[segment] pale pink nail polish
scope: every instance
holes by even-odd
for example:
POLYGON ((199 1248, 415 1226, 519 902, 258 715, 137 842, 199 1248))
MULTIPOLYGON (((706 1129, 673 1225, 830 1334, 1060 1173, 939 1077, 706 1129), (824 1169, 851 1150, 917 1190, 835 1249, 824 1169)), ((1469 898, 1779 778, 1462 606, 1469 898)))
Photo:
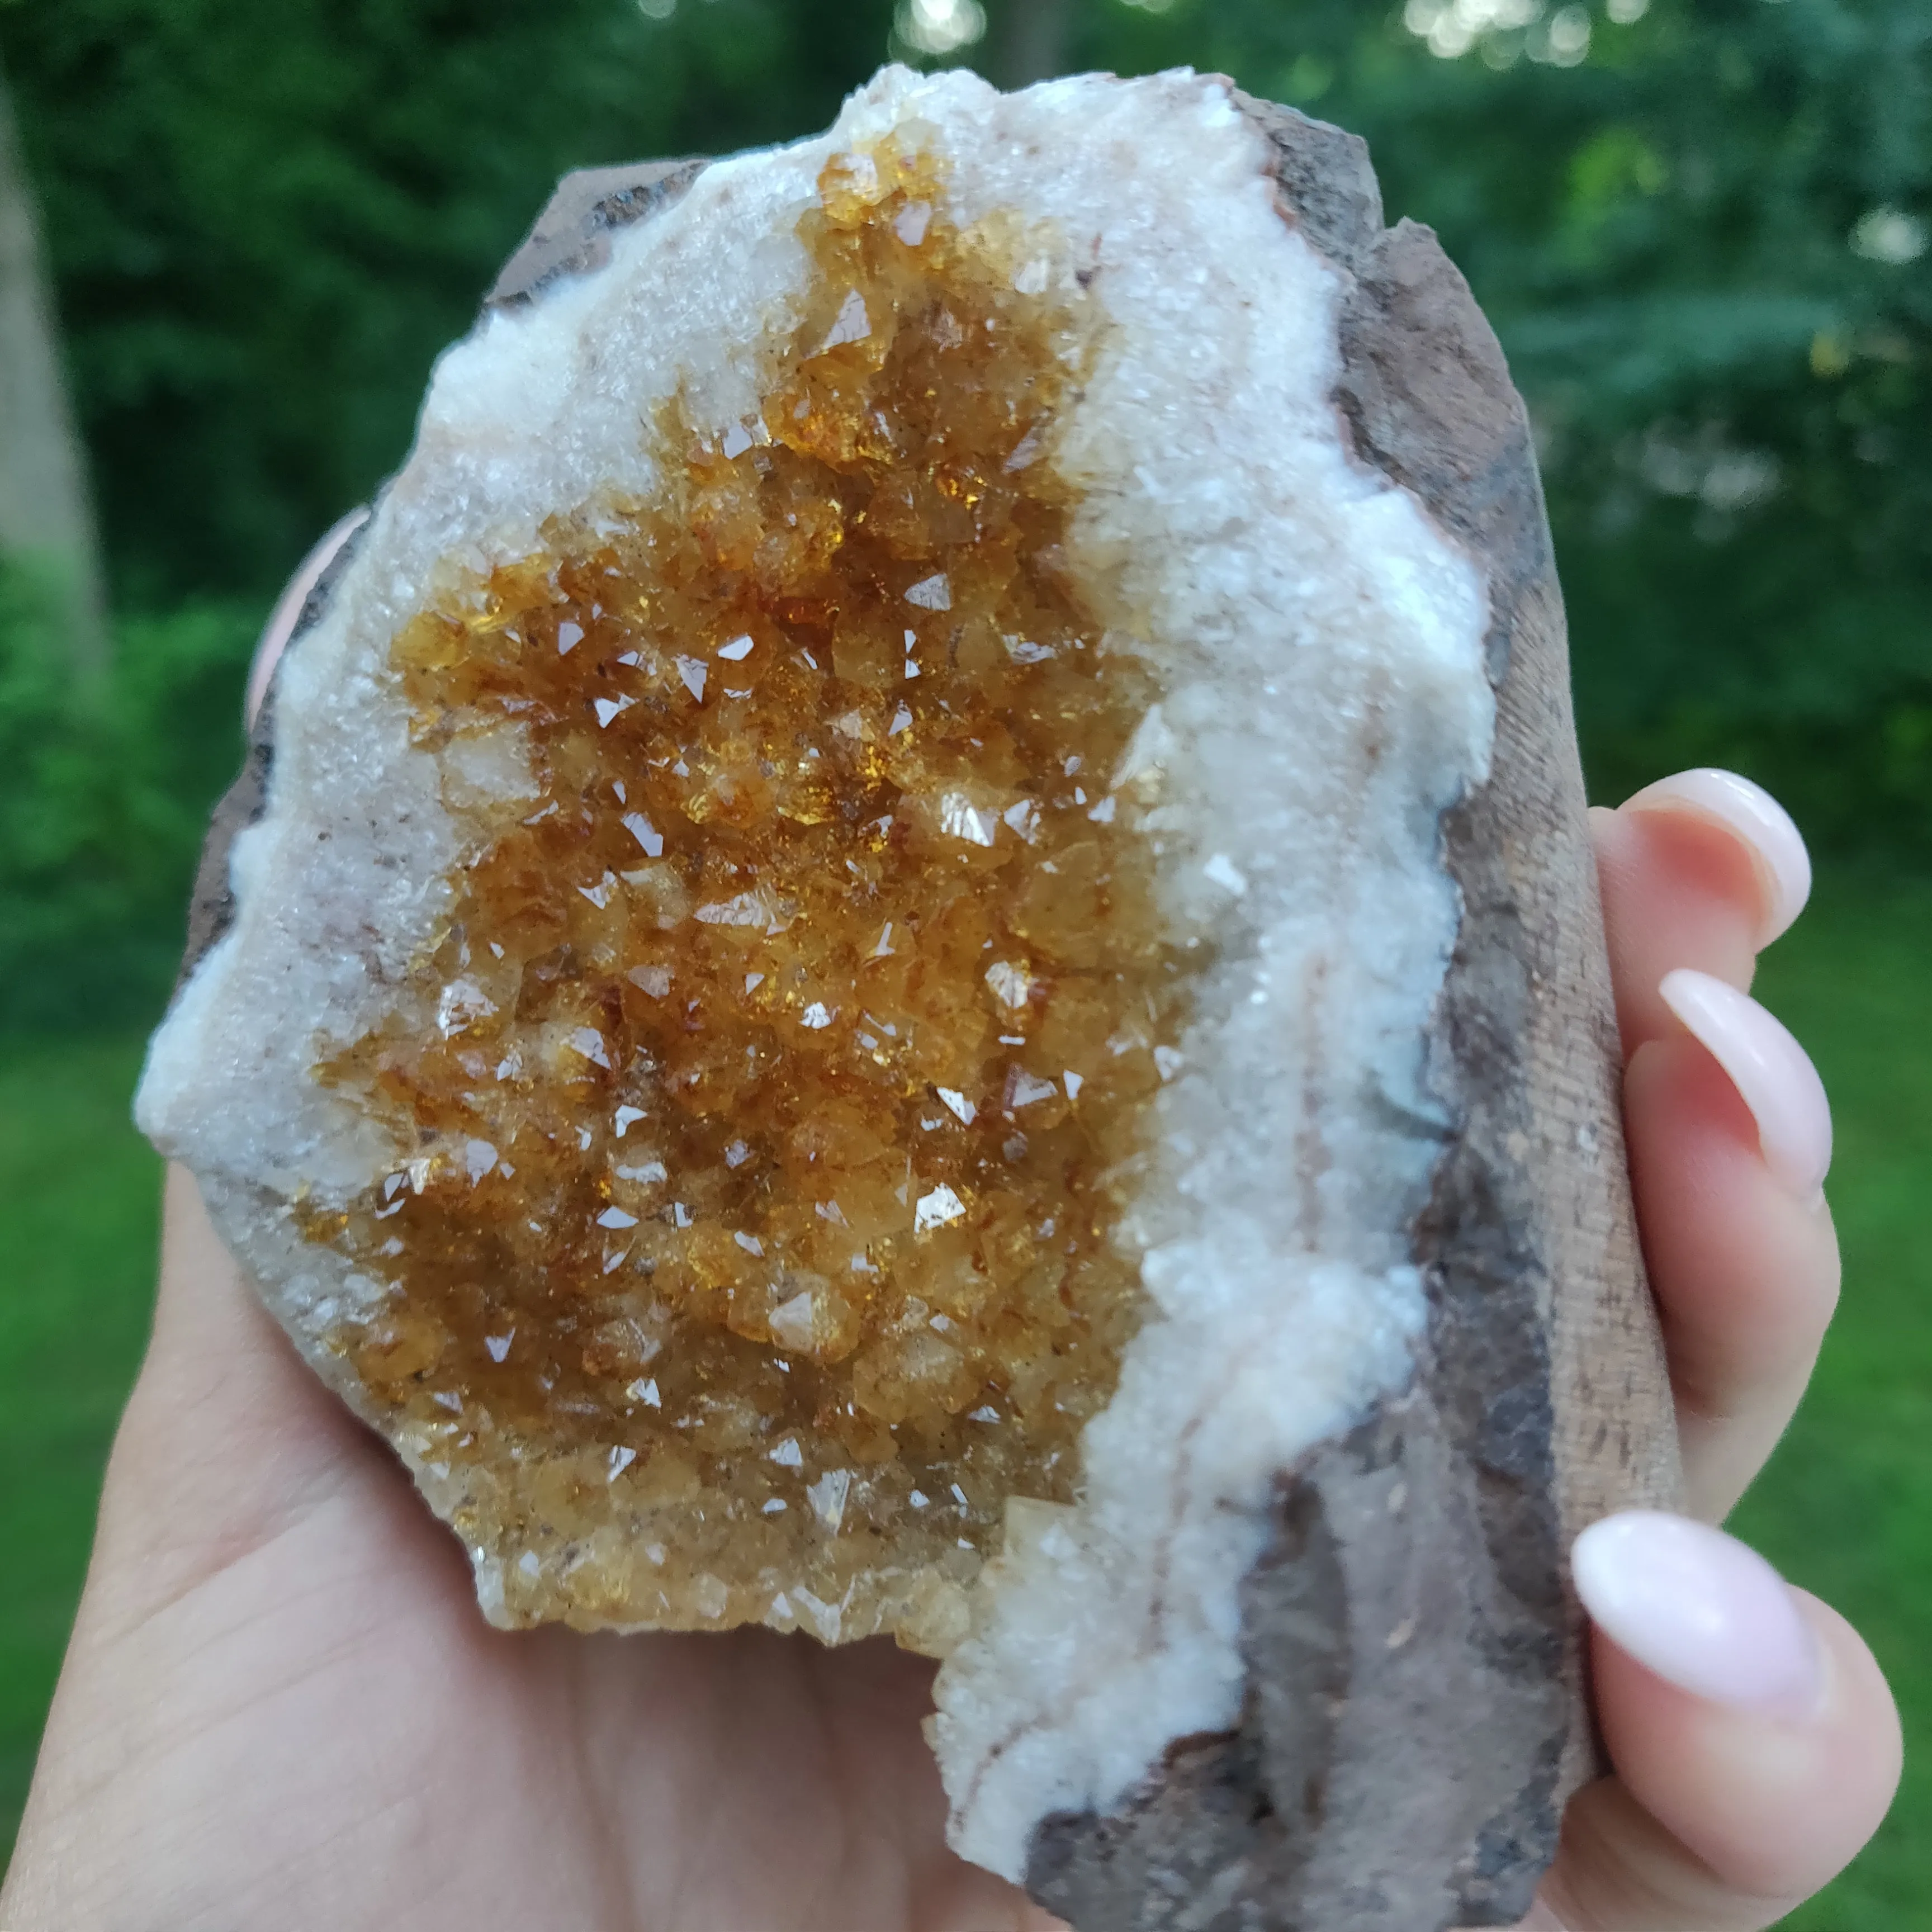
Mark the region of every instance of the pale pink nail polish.
POLYGON ((1711 820, 1730 831, 1749 850, 1765 896, 1766 911, 1756 944, 1762 947, 1788 929, 1808 902, 1812 882, 1811 866, 1802 836, 1784 808, 1763 788, 1736 774, 1715 768, 1699 768, 1676 774, 1646 787, 1626 801, 1624 809, 1682 812, 1711 820))
POLYGON ((1822 1659, 1817 1642, 1786 1586, 1771 1565, 1742 1544, 1704 1524, 1658 1512, 1635 1510, 1606 1518, 1582 1532, 1572 1550, 1572 1569, 1579 1595, 1597 1628, 1636 1661, 1680 1689, 1718 1703, 1798 1716, 1814 1709, 1823 1690, 1822 1659))
POLYGON ((1666 974, 1659 985, 1659 995, 1670 1010, 1721 1064, 1755 1118, 1764 1158, 1774 1177, 1802 1201, 1816 1198, 1829 1166, 1833 1145, 1830 1108, 1822 1082, 1808 1055, 1786 1029, 1766 1008, 1724 980, 1690 968, 1681 968, 1666 974))
POLYGON ((244 704, 244 725, 251 730, 260 712, 276 666, 296 626, 309 596, 348 539, 370 516, 368 508, 358 508, 340 519, 310 551, 280 595, 258 642, 250 668, 244 704))

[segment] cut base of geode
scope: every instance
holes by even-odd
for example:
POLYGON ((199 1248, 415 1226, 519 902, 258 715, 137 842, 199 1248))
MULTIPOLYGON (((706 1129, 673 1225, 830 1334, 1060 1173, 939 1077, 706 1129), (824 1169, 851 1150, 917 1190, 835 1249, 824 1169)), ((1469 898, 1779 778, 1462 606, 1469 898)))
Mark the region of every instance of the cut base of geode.
POLYGON ((1385 231, 1358 144, 1202 76, 1078 80, 1002 97, 968 75, 886 72, 822 140, 770 154, 574 177, 434 380, 415 449, 283 661, 232 844, 211 858, 208 938, 150 1054, 141 1124, 196 1171, 219 1226, 309 1360, 392 1444, 468 1549, 492 1620, 638 1630, 766 1624, 838 1642, 883 1632, 945 1660, 932 1730, 964 1854, 1027 1884, 1078 1927, 1424 1928, 1519 1913, 1588 1750, 1561 1558, 1567 1534, 1616 1499, 1668 1492, 1668 1422, 1622 1178, 1608 1017, 1554 591, 1528 434, 1492 339, 1425 230, 1385 231))

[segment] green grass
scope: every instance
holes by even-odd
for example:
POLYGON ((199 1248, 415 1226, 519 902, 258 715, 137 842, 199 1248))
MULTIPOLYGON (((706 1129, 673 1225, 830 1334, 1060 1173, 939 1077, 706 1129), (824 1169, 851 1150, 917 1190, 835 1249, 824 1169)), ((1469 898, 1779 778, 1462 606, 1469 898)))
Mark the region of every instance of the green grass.
POLYGON ((1932 1598, 1932 882, 1831 894, 1766 957, 1759 992, 1811 1049, 1834 1099, 1836 1156, 1828 1189, 1846 1264, 1842 1307, 1801 1415, 1732 1524, 1796 1581, 1830 1601, 1860 1628, 1888 1672, 1904 1715, 1907 1743, 1904 1786, 1879 1839, 1834 1886, 1785 1923, 1807 1932, 1880 1932, 1924 1922, 1932 1896, 1932 1838, 1922 1824, 1932 1808, 1932 1654, 1924 1642, 1924 1604, 1932 1598))
MULTIPOLYGON (((1834 1094, 1839 1152, 1830 1190, 1847 1256, 1845 1303, 1805 1409, 1737 1524, 1792 1577, 1834 1602, 1864 1629, 1892 1676, 1912 1744, 1932 1748, 1932 1660, 1918 1629, 1932 1586, 1932 881, 1845 885, 1829 892, 1766 960, 1759 990, 1810 1046, 1834 1094)), ((0 1850, 10 1841, 82 1574, 98 1482, 115 1418, 145 1340, 152 1268, 158 1168, 126 1120, 139 1047, 111 1041, 10 1051, 0 1062, 0 1448, 9 1480, 0 1490, 0 1543, 11 1559, 8 1587, 0 1599, 0 1850)), ((1806 1932, 1888 1932, 1922 1918, 1932 1892, 1932 1835, 1911 1826, 1932 1803, 1932 1750, 1909 1754, 1906 1789, 1885 1832, 1839 1884, 1787 1923, 1806 1932)))
POLYGON ((0 1598, 0 1856, 10 1846, 86 1563, 100 1481, 111 1436, 146 1342, 152 1289, 160 1166, 128 1120, 128 1101, 140 1058, 138 1043, 82 1041, 51 1048, 12 1049, 0 1063, 0 1547, 8 1553, 8 1576, 0 1598))

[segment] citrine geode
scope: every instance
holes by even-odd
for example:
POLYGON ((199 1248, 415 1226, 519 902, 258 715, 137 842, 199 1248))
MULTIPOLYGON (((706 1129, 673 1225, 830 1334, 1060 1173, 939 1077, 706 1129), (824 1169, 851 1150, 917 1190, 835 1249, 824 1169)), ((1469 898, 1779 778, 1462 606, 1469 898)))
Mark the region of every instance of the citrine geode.
POLYGON ((1188 960, 1161 920, 1136 788, 1115 782, 1156 693, 1148 669, 1086 604, 1064 560, 1072 495, 1052 460, 1060 418, 1097 346, 1091 307, 1048 278, 1056 237, 995 215, 962 228, 946 209, 946 165, 909 134, 832 155, 794 230, 808 261, 800 310, 756 343, 758 412, 719 430, 675 392, 645 427, 661 480, 645 497, 605 496, 546 519, 536 550, 449 579, 389 650, 416 746, 452 764, 511 742, 528 786, 443 792, 465 845, 434 939, 355 1038, 328 1040, 316 1072, 409 1156, 347 1202, 312 1203, 306 1229, 391 1291, 342 1322, 334 1345, 434 1456, 514 1472, 455 1520, 464 1534, 537 1555, 502 1574, 504 1615, 703 1628, 760 1620, 853 1638, 884 1629, 941 1654, 966 1629, 966 1588, 995 1546, 1006 1498, 1070 1498, 1078 1428, 1108 1397, 1142 1300, 1132 1254, 1116 1236, 1161 1064, 1180 1034, 1188 960), (586 1519, 624 1532, 585 1542, 586 1519))
POLYGON ((1382 231, 1366 170, 1344 140, 1195 75, 1070 81, 1006 98, 968 76, 885 74, 820 141, 711 165, 613 171, 570 184, 433 385, 416 446, 280 665, 210 937, 150 1055, 142 1123, 196 1170, 218 1223, 310 1362, 388 1438, 468 1549, 492 1620, 638 1630, 763 1624, 836 1642, 881 1634, 944 1659, 934 1732, 960 1848, 1089 1925, 1226 1891, 1230 1924, 1382 1924, 1321 1892, 1336 1859, 1409 1873, 1379 1886, 1392 1929, 1515 1909, 1580 1754, 1573 1622, 1557 1580, 1562 1530, 1618 1493, 1662 1493, 1669 1454, 1628 1222, 1552 587, 1521 412, 1464 290, 1417 230, 1382 231), (1407 1733, 1419 1789, 1388 1816, 1352 1796, 1351 1710, 1407 1733), (1480 1712, 1496 1727, 1480 1778, 1450 1769, 1480 1712), (1297 1795, 1333 1785, 1343 1825, 1297 1795), (1589 1422, 1598 1474, 1568 1470, 1589 1422))

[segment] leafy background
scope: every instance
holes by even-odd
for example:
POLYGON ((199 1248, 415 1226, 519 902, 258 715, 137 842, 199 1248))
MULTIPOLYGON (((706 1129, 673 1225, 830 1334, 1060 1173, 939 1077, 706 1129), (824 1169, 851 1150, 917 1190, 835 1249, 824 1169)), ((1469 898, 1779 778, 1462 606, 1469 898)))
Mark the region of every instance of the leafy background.
MULTIPOLYGON (((92 459, 116 618, 112 674, 83 688, 69 674, 45 586, 0 558, 0 1227, 12 1273, 0 1286, 0 1507, 28 1570, 13 1625, 0 1606, 0 1812, 18 1801, 83 1553, 100 1454, 145 1322, 152 1168, 122 1124, 137 1035, 166 997, 201 817, 239 755, 236 718, 246 657, 264 610, 310 540, 398 462, 428 368, 565 168, 652 154, 720 151, 814 130, 882 57, 975 62, 1004 78, 1048 68, 1213 68, 1369 136, 1390 208, 1436 225, 1496 323, 1534 415, 1571 619, 1587 767, 1604 799, 1679 764, 1720 762, 1760 777, 1790 802, 1821 860, 1820 906, 1768 965, 1768 996, 1806 1030, 1838 1095, 1842 1149, 1835 1193, 1853 1291, 1812 1404, 1746 1514, 1747 1528, 1793 1573, 1864 1617, 1898 1682, 1915 1736, 1932 1736, 1932 1676, 1903 1610, 1932 1586, 1924 1185, 1932 1138, 1925 973, 1932 928, 1932 9, 1918 0, 0 0, 0 43, 56 283, 69 380, 92 459)), ((1898 1821, 1850 1876, 1792 1922, 1838 1932, 1932 1918, 1932 1852, 1898 1821)), ((1915 1772, 1898 1819, 1928 1794, 1915 1772)))
MULTIPOLYGON (((1390 208, 1436 225, 1495 320, 1536 415, 1570 604, 1588 764, 1606 796, 1665 764, 1724 761, 1774 783, 1818 842, 1923 859, 1932 844, 1932 676, 1925 595, 1932 574, 1932 429, 1925 352, 1932 310, 1932 11, 1919 0, 1610 0, 1614 13, 1533 0, 1412 0, 1400 14, 1353 0, 1009 0, 1058 22, 1060 62, 1133 71, 1188 62, 1352 126, 1370 138, 1390 208)), ((38 747, 0 776, 0 1024, 153 1009, 190 853, 177 801, 198 802, 230 751, 232 681, 261 610, 309 542, 399 460, 427 370, 564 168, 652 152, 716 152, 814 129, 887 50, 944 43, 983 18, 976 1, 795 0, 0 0, 0 35, 56 278, 72 382, 93 461, 116 606, 134 632, 118 656, 112 719, 71 718, 36 670, 32 625, 5 621, 8 740, 38 747), (106 765, 118 796, 75 814, 68 782, 106 765), (116 921, 145 956, 98 968, 116 921), (130 742, 169 743, 161 767, 130 742)), ((998 51, 998 16, 956 56, 998 51)))

